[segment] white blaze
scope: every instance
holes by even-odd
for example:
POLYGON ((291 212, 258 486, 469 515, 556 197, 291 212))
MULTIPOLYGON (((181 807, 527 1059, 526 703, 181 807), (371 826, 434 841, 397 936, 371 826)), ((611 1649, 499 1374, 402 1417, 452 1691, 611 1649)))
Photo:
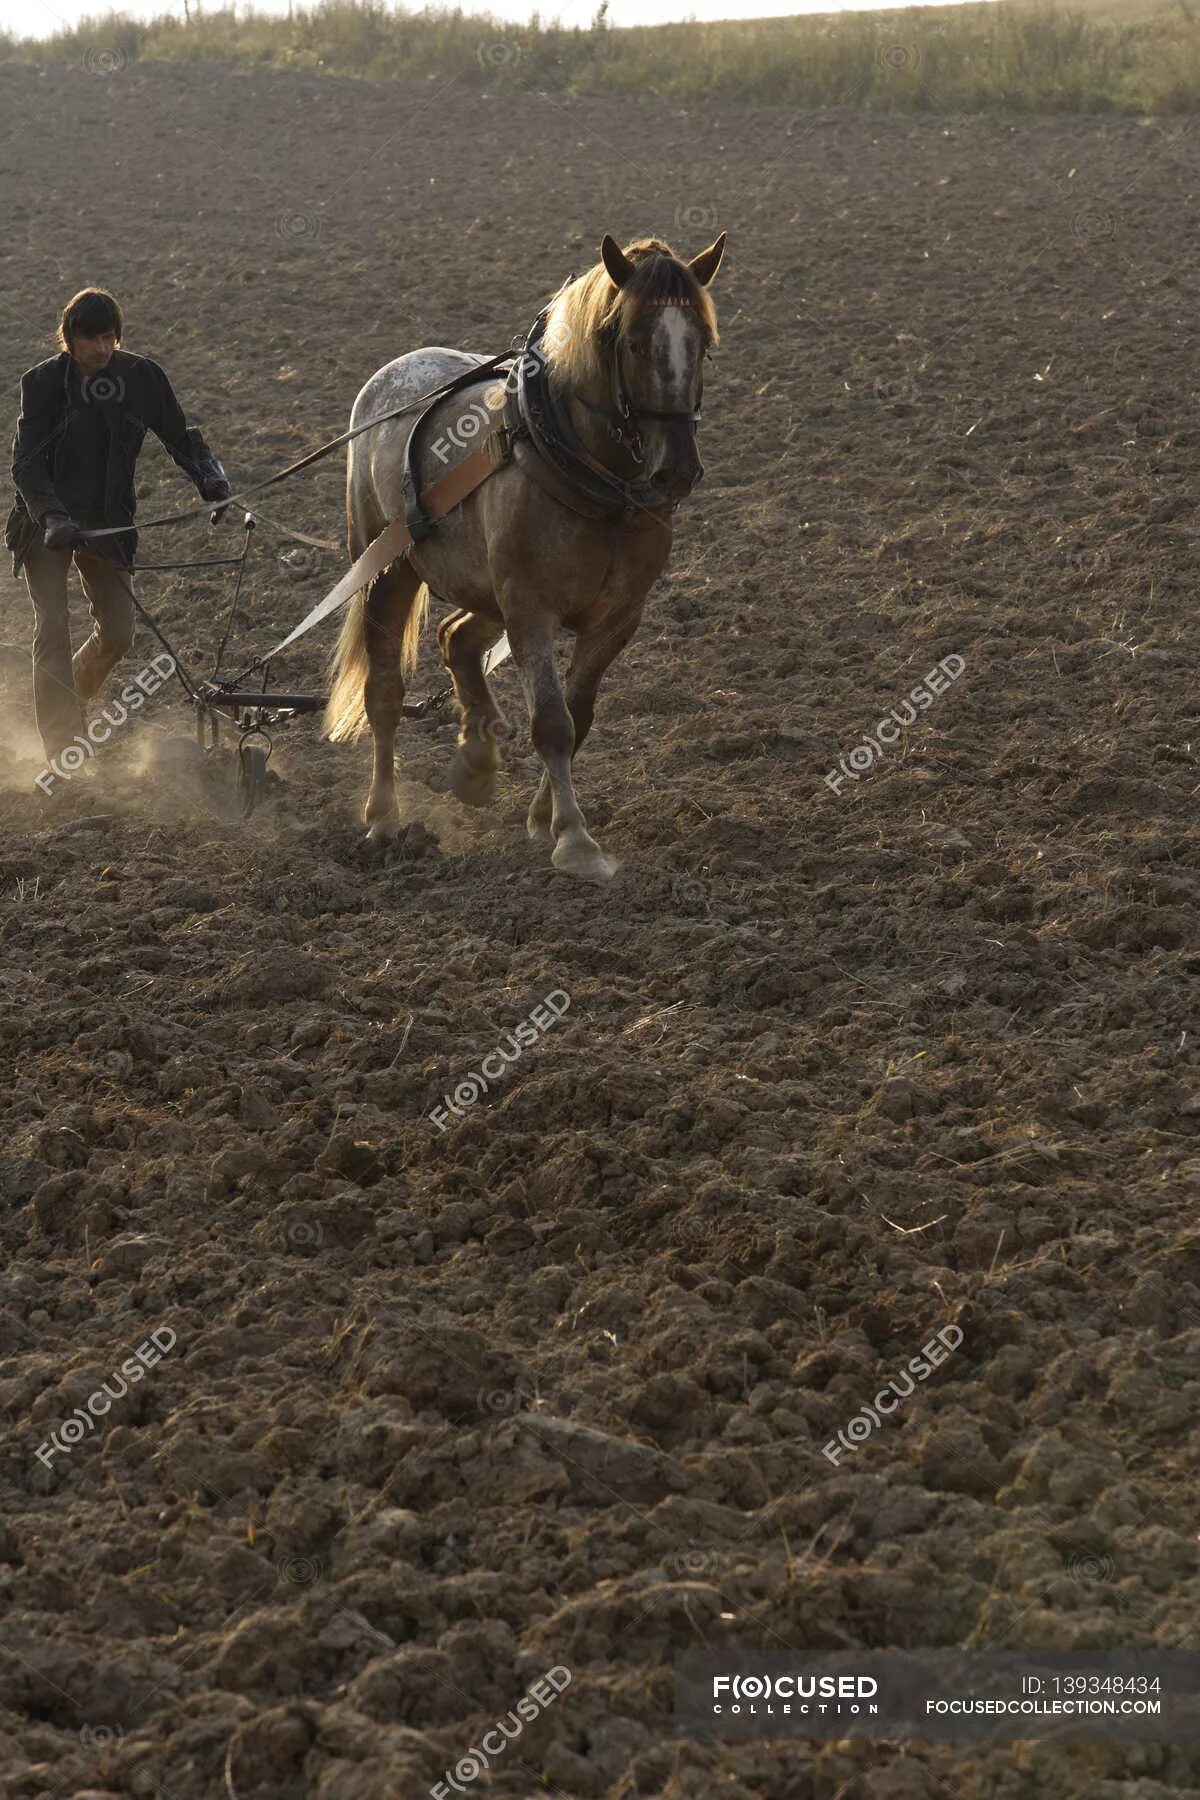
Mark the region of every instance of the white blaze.
POLYGON ((688 399, 690 321, 683 308, 665 307, 659 322, 659 330, 666 334, 667 364, 670 370, 672 388, 679 402, 686 403, 688 399))

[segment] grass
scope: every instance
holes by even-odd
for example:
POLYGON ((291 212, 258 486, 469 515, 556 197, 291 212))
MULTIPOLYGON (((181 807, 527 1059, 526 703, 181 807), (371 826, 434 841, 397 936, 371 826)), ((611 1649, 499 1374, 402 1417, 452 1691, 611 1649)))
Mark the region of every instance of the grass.
POLYGON ((291 16, 195 10, 194 18, 143 21, 112 14, 38 41, 0 37, 0 61, 62 62, 104 74, 137 59, 320 71, 379 80, 440 81, 456 77, 493 90, 659 97, 687 102, 780 104, 804 108, 851 104, 883 111, 1179 112, 1200 106, 1200 23, 1187 0, 1085 0, 1085 11, 1003 0, 998 4, 922 7, 899 11, 614 29, 599 14, 590 27, 568 29, 536 18, 524 26, 458 10, 402 12, 370 0, 326 0, 291 16))

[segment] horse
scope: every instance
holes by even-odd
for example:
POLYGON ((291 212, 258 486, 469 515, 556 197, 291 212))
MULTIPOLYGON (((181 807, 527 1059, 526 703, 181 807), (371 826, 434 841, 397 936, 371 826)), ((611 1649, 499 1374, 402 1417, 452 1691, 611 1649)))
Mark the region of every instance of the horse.
POLYGON ((350 427, 405 409, 353 438, 347 456, 347 525, 352 560, 398 517, 412 519, 412 498, 463 458, 503 404, 508 425, 493 434, 494 470, 352 600, 333 658, 324 733, 335 742, 373 733, 373 776, 364 814, 369 840, 387 842, 399 833, 394 742, 431 595, 452 609, 435 634, 462 715, 449 786, 460 799, 475 806, 491 802, 505 724, 485 674, 485 657, 506 632, 544 770, 526 821, 530 836, 551 842, 553 869, 596 884, 610 881, 617 867, 590 835, 574 789, 572 764, 591 727, 599 683, 639 626, 647 596, 671 552, 673 512, 703 474, 696 443, 705 355, 718 341, 711 287, 724 253, 725 234, 687 262, 657 237, 621 247, 606 233, 597 264, 562 286, 539 316, 524 353, 501 384, 496 360, 438 346, 401 355, 372 375, 355 400, 350 427), (560 629, 575 635, 565 694, 556 668, 555 643, 560 629), (432 402, 415 436, 415 404, 440 386, 453 389, 432 402))

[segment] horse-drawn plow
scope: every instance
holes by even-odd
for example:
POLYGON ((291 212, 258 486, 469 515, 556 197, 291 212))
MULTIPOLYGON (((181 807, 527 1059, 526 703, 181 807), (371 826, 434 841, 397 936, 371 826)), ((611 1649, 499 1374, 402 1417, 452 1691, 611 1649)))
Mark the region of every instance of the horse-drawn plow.
MULTIPOLYGON (((220 746, 223 720, 236 731, 236 779, 240 810, 251 814, 265 792, 273 729, 322 709, 334 741, 370 730, 375 757, 365 816, 371 840, 387 840, 399 830, 393 747, 398 724, 457 697, 463 718, 450 782, 461 799, 483 806, 492 798, 502 718, 486 679, 513 643, 544 772, 528 814, 528 833, 551 841, 553 867, 580 879, 605 883, 617 868, 589 833, 574 790, 573 762, 590 728, 601 679, 637 630, 649 590, 670 556, 674 512, 703 474, 696 443, 705 359, 717 342, 716 310, 708 290, 723 260, 725 234, 688 262, 658 238, 622 248, 606 233, 594 268, 563 283, 517 347, 489 358, 441 348, 410 352, 382 367, 357 396, 349 430, 223 503, 211 517, 302 472, 345 445, 352 566, 296 627, 229 681, 218 677, 234 624, 256 518, 246 510, 241 555, 208 563, 236 565, 237 584, 211 678, 197 682, 177 661, 176 673, 195 707, 199 743, 209 753, 220 746), (270 667, 297 640, 346 607, 329 695, 272 690, 270 667), (437 636, 452 686, 413 705, 404 693, 431 592, 452 608, 437 636), (556 639, 564 626, 576 639, 565 691, 555 665, 556 639)), ((171 649, 155 620, 140 608, 166 649, 171 649)))

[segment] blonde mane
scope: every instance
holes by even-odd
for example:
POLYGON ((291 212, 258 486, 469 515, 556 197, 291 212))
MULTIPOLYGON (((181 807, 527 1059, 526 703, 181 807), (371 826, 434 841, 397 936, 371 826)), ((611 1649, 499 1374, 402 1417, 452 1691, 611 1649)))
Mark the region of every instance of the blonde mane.
POLYGON ((690 306, 697 313, 711 346, 718 341, 716 312, 711 296, 665 242, 651 237, 627 246, 624 253, 634 265, 634 272, 623 288, 617 289, 601 261, 558 293, 550 307, 543 342, 550 375, 566 386, 585 386, 598 367, 602 334, 624 335, 646 307, 666 305, 690 306))

